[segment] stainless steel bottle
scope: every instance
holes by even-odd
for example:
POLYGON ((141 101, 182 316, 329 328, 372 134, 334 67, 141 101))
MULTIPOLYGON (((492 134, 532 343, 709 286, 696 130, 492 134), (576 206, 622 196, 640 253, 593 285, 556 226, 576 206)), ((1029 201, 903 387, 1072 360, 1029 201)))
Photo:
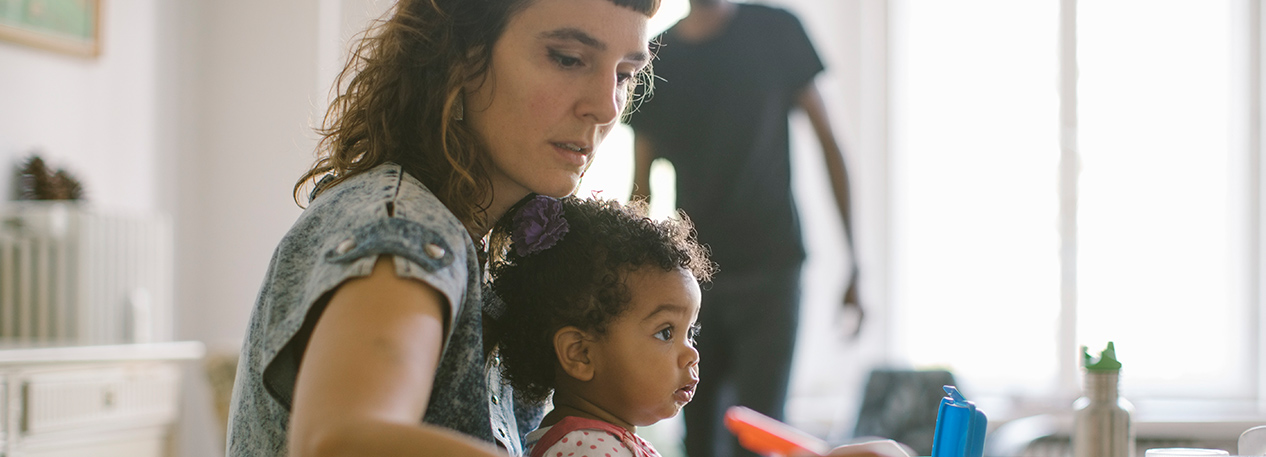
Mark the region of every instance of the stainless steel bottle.
POLYGON ((1092 359, 1083 346, 1083 356, 1085 371, 1083 396, 1074 403, 1073 457, 1135 457, 1135 435, 1132 420, 1133 406, 1125 399, 1120 397, 1118 391, 1121 364, 1116 360, 1113 343, 1109 342, 1099 359, 1092 359))

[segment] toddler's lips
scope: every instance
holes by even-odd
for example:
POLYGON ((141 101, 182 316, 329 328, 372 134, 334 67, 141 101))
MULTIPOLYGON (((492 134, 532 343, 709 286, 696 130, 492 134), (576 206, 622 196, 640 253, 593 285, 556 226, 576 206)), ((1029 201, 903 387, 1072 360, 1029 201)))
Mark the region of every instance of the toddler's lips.
POLYGON ((677 402, 683 404, 688 403, 692 400, 698 381, 693 379, 691 382, 676 391, 674 397, 677 402))

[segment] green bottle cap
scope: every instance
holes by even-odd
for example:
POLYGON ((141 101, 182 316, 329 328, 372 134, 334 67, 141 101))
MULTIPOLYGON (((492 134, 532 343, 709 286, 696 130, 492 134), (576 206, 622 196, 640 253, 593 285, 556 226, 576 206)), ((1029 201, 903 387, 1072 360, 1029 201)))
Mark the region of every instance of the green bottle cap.
POLYGON ((1106 349, 1102 351, 1099 358, 1095 359, 1089 354, 1087 346, 1082 346, 1084 367, 1089 371, 1098 372, 1104 372, 1119 371, 1123 365, 1116 358, 1114 346, 1113 342, 1108 342, 1106 349))

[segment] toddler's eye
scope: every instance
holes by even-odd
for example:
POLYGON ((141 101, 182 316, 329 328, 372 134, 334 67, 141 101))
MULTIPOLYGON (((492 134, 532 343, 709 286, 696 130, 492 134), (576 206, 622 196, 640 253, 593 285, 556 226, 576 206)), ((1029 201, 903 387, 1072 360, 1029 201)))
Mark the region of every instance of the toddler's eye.
POLYGON ((696 346, 696 339, 698 335, 701 328, 700 324, 693 324, 689 329, 688 336, 688 340, 691 346, 696 346))
POLYGON ((667 327, 660 331, 655 334, 655 338, 667 341, 671 341, 673 334, 672 327, 667 327))

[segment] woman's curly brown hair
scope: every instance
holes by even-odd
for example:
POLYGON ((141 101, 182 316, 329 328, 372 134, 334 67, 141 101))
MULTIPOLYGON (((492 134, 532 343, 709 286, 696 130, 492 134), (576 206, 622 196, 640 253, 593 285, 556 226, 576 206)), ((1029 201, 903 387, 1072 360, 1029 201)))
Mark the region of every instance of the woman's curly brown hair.
POLYGON ((493 290, 504 303, 504 312, 496 320, 493 328, 507 379, 519 397, 531 402, 543 402, 553 390, 557 361, 552 340, 554 333, 566 325, 604 335, 610 323, 627 310, 633 294, 625 284, 626 273, 642 268, 658 268, 668 272, 679 269, 691 272, 699 282, 709 281, 715 269, 704 247, 697 242, 692 223, 685 217, 658 221, 647 217, 647 205, 639 199, 623 206, 617 201, 568 197, 561 200, 569 230, 554 246, 525 256, 518 255, 508 241, 516 208, 499 222, 493 233, 495 244, 503 258, 492 266, 493 290))
MULTIPOLYGON (((322 137, 318 145, 318 159, 293 187, 296 204, 306 187, 329 173, 335 180, 316 192, 388 161, 400 164, 406 172, 418 179, 466 225, 484 226, 485 203, 491 200, 490 162, 475 131, 463 122, 453 120, 454 107, 466 83, 480 81, 489 71, 493 48, 511 18, 535 0, 400 0, 386 15, 361 35, 348 60, 332 87, 336 94, 318 131, 322 137)), ((660 0, 608 0, 652 17, 659 6, 660 0)), ((642 73, 637 80, 649 83, 649 73, 642 73)))

